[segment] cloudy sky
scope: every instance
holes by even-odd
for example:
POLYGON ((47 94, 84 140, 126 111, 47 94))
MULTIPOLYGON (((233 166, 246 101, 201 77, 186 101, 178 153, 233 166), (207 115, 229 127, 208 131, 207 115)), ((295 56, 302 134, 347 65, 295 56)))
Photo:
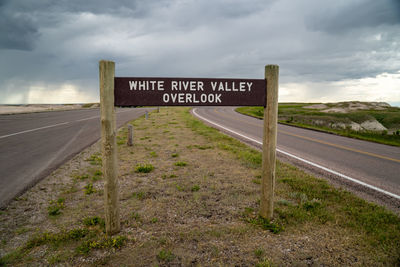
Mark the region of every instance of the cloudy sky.
POLYGON ((327 102, 352 100, 371 101, 384 101, 400 105, 400 0, 394 0, 210 0, 123 0, 119 1, 99 0, 0 0, 0 104, 48 103, 78 103, 99 101, 98 76, 98 61, 104 59, 116 61, 116 76, 263 78, 265 64, 276 64, 280 65, 280 102, 327 102))

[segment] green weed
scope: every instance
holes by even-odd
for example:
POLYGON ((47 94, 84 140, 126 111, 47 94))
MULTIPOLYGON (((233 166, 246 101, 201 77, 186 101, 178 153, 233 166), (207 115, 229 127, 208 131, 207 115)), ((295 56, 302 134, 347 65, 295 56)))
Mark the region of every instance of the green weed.
POLYGON ((127 237, 123 236, 118 236, 114 237, 106 237, 98 241, 94 240, 91 240, 85 241, 75 249, 78 254, 87 254, 93 249, 115 248, 120 248, 125 244, 128 239, 127 237))
POLYGON ((59 233, 53 233, 47 232, 40 234, 38 234, 29 239, 23 248, 25 250, 40 246, 46 244, 59 245, 63 243, 75 240, 79 240, 88 235, 89 231, 86 229, 81 229, 77 228, 79 229, 74 229, 67 231, 59 233))
POLYGON ((83 225, 88 226, 94 226, 98 225, 102 227, 103 228, 105 227, 105 223, 104 219, 101 218, 97 216, 93 216, 95 217, 87 217, 82 220, 83 225))
POLYGON ((148 173, 152 171, 153 169, 154 171, 154 166, 151 164, 137 164, 135 168, 135 172, 140 173, 148 173))
POLYGON ((245 221, 254 225, 259 226, 263 229, 265 230, 269 230, 271 232, 275 234, 277 234, 284 230, 283 226, 279 224, 272 222, 260 216, 256 216, 258 217, 244 217, 245 221))
POLYGON ((139 192, 134 192, 132 195, 133 197, 139 199, 139 200, 143 200, 145 198, 146 194, 146 193, 141 191, 139 192))
POLYGON ((213 146, 205 145, 194 145, 195 148, 202 150, 213 149, 213 146))
POLYGON ((181 167, 186 166, 187 166, 187 163, 182 161, 179 161, 177 162, 173 165, 181 167))
POLYGON ((61 208, 62 210, 65 206, 64 205, 65 199, 63 198, 59 198, 58 200, 54 201, 50 201, 50 206, 48 206, 48 215, 51 216, 55 216, 61 214, 61 208))
POLYGON ((102 165, 102 161, 101 154, 99 153, 95 153, 93 154, 88 158, 85 160, 87 161, 92 165, 102 165))
POLYGON ((11 265, 15 262, 21 259, 25 256, 26 252, 24 249, 19 248, 9 253, 4 255, 5 256, 0 257, 0 266, 7 266, 8 264, 11 265))
POLYGON ((266 258, 262 259, 258 264, 257 262, 256 267, 272 267, 274 266, 270 259, 266 258))
POLYGON ((84 180, 89 178, 89 175, 88 174, 85 174, 81 175, 74 175, 73 178, 79 180, 84 180))
POLYGON ((160 261, 169 262, 173 260, 175 257, 175 256, 171 251, 167 250, 163 250, 165 249, 162 250, 158 253, 157 258, 160 261))
POLYGON ((101 179, 103 174, 101 170, 96 170, 93 175, 92 177, 92 181, 96 181, 101 179))
POLYGON ((162 179, 171 178, 175 178, 178 176, 174 174, 166 175, 168 174, 163 174, 162 177, 162 179))
POLYGON ((191 189, 192 192, 196 192, 200 190, 200 186, 198 185, 194 185, 191 189))
POLYGON ((264 254, 265 253, 263 249, 259 248, 254 251, 254 255, 258 258, 261 258, 264 254))
POLYGON ((93 185, 94 184, 91 183, 87 184, 84 188, 84 193, 87 195, 89 195, 96 192, 94 188, 93 189, 93 185))
POLYGON ((184 188, 177 184, 176 183, 176 188, 177 190, 182 192, 183 190, 184 192, 184 188))

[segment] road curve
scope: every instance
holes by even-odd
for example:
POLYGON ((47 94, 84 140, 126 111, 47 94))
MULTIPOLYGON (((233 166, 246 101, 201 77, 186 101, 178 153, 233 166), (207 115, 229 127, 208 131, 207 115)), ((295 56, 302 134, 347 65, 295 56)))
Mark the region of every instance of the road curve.
MULTIPOLYGON (((277 148, 278 154, 300 159, 303 163, 308 162, 323 169, 330 171, 330 174, 337 174, 345 178, 355 179, 358 185, 365 184, 367 190, 374 188, 379 191, 386 192, 388 196, 400 201, 400 148, 325 133, 284 125, 278 125, 278 132, 277 148)), ((233 107, 205 107, 193 109, 194 113, 201 119, 206 119, 213 127, 220 128, 224 127, 224 131, 231 135, 261 148, 263 129, 262 120, 243 115, 235 112, 233 107)))
MULTIPOLYGON (((97 141, 100 137, 100 113, 99 109, 89 109, 85 110, 77 110, 8 115, 0 115, 0 208, 5 207, 7 203, 46 176, 66 161, 90 145, 97 141)), ((145 113, 146 109, 140 108, 126 108, 124 109, 117 109, 117 126, 119 127, 128 121, 137 118, 145 113)))

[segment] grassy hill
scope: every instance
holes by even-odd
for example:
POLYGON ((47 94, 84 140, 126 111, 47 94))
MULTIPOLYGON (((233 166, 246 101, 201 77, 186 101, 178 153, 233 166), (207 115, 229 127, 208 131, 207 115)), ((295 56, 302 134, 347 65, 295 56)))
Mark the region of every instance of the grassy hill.
MULTIPOLYGON (((327 103, 326 104, 318 103, 280 103, 278 111, 278 119, 280 123, 325 131, 328 132, 350 137, 392 145, 400 146, 400 108, 392 107, 388 104, 380 102, 362 102, 355 101, 351 102, 327 103)), ((263 107, 242 107, 237 109, 238 112, 260 118, 263 118, 263 107)))

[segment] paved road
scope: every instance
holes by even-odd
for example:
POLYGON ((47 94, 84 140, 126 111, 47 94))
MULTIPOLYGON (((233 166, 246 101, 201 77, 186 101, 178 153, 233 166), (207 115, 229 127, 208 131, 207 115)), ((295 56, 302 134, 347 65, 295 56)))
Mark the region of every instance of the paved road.
MULTIPOLYGON (((343 175, 357 180, 394 194, 400 198, 400 148, 338 136, 300 128, 283 125, 278 125, 278 139, 277 150, 300 158, 343 175)), ((217 108, 213 107, 206 107, 204 108, 195 108, 195 113, 208 120, 226 128, 229 134, 237 137, 239 136, 228 131, 232 130, 239 134, 247 137, 259 142, 262 140, 262 120, 236 113, 232 107, 217 108)), ((255 145, 260 146, 259 143, 253 142, 255 145)))
MULTIPOLYGON (((88 146, 97 141, 100 137, 100 113, 99 109, 84 110, 60 111, 10 115, 0 115, 0 207, 3 207, 16 196, 24 191, 49 174, 63 163, 88 146)), ((144 114, 146 109, 130 109, 117 109, 117 125, 119 127, 128 121, 136 118, 144 114)))

